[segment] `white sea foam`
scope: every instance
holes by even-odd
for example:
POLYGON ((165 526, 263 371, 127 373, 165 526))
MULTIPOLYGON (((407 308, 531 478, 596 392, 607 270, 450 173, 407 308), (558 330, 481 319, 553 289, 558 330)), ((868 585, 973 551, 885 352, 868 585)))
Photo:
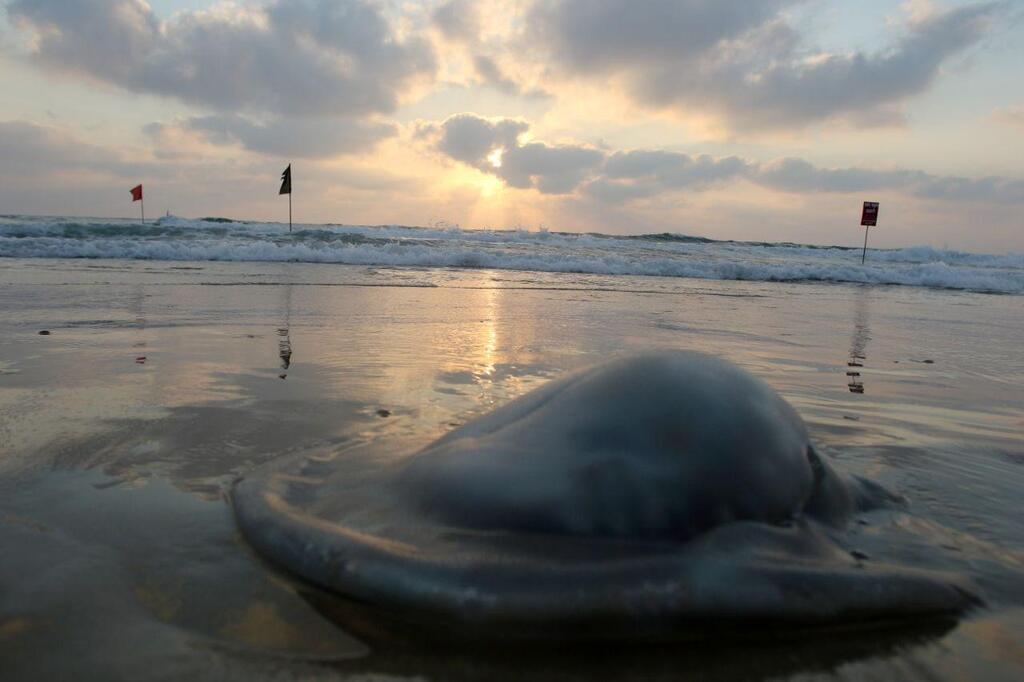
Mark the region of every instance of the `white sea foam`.
POLYGON ((429 228, 387 226, 301 225, 290 235, 278 224, 192 220, 168 217, 146 226, 127 221, 7 217, 0 220, 0 257, 35 258, 113 258, 182 261, 284 261, 365 265, 502 269, 507 270, 762 281, 824 281, 918 286, 1017 294, 1024 293, 1024 254, 987 255, 941 250, 926 246, 889 250, 870 250, 867 264, 861 266, 859 250, 839 247, 825 248, 791 244, 765 244, 709 241, 670 235, 625 238, 601 235, 516 231, 462 230, 445 226, 429 228))

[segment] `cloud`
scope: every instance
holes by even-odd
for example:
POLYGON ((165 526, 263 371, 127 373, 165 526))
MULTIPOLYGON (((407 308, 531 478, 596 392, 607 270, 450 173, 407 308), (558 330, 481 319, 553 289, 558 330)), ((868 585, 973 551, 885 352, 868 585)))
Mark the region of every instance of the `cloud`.
POLYGON ((736 157, 714 158, 708 155, 692 156, 686 154, 660 151, 634 150, 625 152, 617 152, 608 157, 601 177, 588 184, 584 189, 586 194, 606 202, 625 201, 653 196, 666 192, 688 188, 703 189, 722 182, 746 176, 752 167, 748 162, 736 157))
POLYGON ((397 127, 392 124, 346 119, 274 119, 267 122, 255 122, 240 115, 211 115, 189 118, 179 124, 182 129, 199 133, 209 142, 220 145, 240 144, 250 151, 283 157, 314 158, 325 158, 368 151, 383 139, 397 134, 397 127))
POLYGON ((490 120, 464 112, 441 123, 421 126, 420 137, 429 141, 435 149, 450 158, 502 179, 510 187, 560 195, 578 194, 606 204, 626 203, 684 191, 694 193, 741 180, 772 190, 795 194, 897 192, 928 200, 1024 204, 1024 180, 997 177, 973 178, 934 175, 914 169, 877 170, 857 168, 822 168, 804 159, 786 158, 763 163, 733 156, 716 157, 657 150, 632 150, 609 153, 589 147, 572 144, 551 145, 541 142, 520 142, 530 125, 523 121, 511 119, 490 120))
POLYGON ((526 122, 510 119, 490 120, 471 114, 460 114, 451 117, 439 125, 426 127, 423 136, 433 139, 434 148, 453 159, 499 177, 510 186, 522 189, 534 188, 545 194, 569 194, 604 161, 604 152, 579 145, 550 145, 535 142, 520 144, 520 137, 530 128, 526 122))
POLYGON ((16 166, 23 171, 31 171, 56 167, 73 168, 108 163, 113 160, 112 155, 102 149, 76 141, 69 135, 57 129, 24 121, 0 121, 0 155, 5 161, 4 166, 8 168, 16 166))
POLYGON ((1012 204, 1024 203, 1024 181, 1000 177, 973 178, 933 175, 920 170, 874 170, 853 168, 833 169, 816 167, 805 160, 789 158, 761 165, 751 177, 753 181, 768 188, 795 193, 815 193, 819 192, 852 193, 871 191, 901 191, 920 198, 950 201, 981 202, 1012 204))
POLYGON ((436 8, 431 15, 432 22, 436 26, 443 36, 449 40, 470 43, 476 42, 480 32, 479 17, 475 3, 470 0, 449 0, 436 8))
MULTIPOLYGON (((913 23, 907 35, 890 50, 875 54, 821 54, 810 60, 781 62, 759 70, 756 65, 764 56, 750 51, 741 62, 749 75, 742 81, 733 77, 727 90, 713 84, 717 76, 730 76, 735 64, 716 69, 705 77, 691 79, 690 84, 702 91, 708 91, 739 125, 768 127, 806 124, 844 114, 892 116, 884 108, 927 89, 935 78, 943 61, 981 39, 997 5, 987 3, 967 6, 934 15, 913 23)), ((686 102, 685 84, 666 87, 660 74, 653 84, 674 101, 686 102)), ((796 56, 787 52, 779 57, 796 56)))
MULTIPOLYGON (((175 163, 168 163, 157 150, 122 147, 101 146, 84 141, 66 129, 18 120, 0 121, 0 156, 6 161, 0 168, 0 175, 9 181, 31 180, 34 187, 45 187, 46 183, 67 174, 75 174, 75 183, 62 183, 60 190, 75 191, 74 185, 84 178, 109 182, 110 176, 137 180, 142 177, 171 181, 193 173, 198 169, 224 168, 220 160, 207 161, 199 157, 182 154, 175 158, 175 163)), ((155 137, 160 137, 162 125, 154 124, 145 129, 155 137)), ((232 163, 231 167, 237 169, 243 164, 232 163)))
POLYGON ((595 149, 573 145, 550 146, 538 142, 506 148, 503 152, 500 166, 492 171, 511 186, 523 189, 533 187, 544 194, 566 194, 571 192, 601 164, 605 153, 595 149))
MULTIPOLYGON (((526 87, 510 76, 493 55, 502 54, 512 59, 506 59, 506 66, 510 62, 514 65, 523 62, 514 51, 509 50, 510 45, 500 40, 488 40, 483 37, 485 23, 483 16, 487 11, 482 9, 482 3, 469 0, 448 0, 435 8, 430 16, 431 22, 443 39, 440 51, 449 55, 449 60, 461 65, 461 56, 466 56, 476 77, 475 84, 491 88, 510 97, 524 97, 537 99, 550 98, 551 94, 539 87, 526 87), (455 60, 450 57, 454 54, 460 55, 455 60)), ((514 22, 514 12, 505 6, 496 16, 501 21, 514 22)), ((487 25, 492 30, 494 25, 487 25)))
POLYGON ((484 167, 488 164, 487 156, 496 149, 505 149, 517 145, 519 137, 529 129, 529 125, 523 121, 504 119, 495 122, 470 114, 458 114, 444 121, 439 128, 440 136, 436 143, 437 149, 454 159, 473 166, 484 167))
POLYGON ((1004 5, 1000 2, 981 2, 943 11, 917 12, 910 18, 903 35, 889 48, 878 52, 829 53, 807 48, 802 37, 786 22, 782 11, 800 0, 749 0, 741 3, 712 0, 539 0, 532 13, 532 40, 548 52, 564 74, 595 79, 619 77, 631 99, 644 106, 718 114, 732 130, 796 128, 838 118, 859 126, 889 124, 903 119, 898 107, 904 100, 929 88, 948 59, 980 41, 1004 5))
POLYGON ((521 85, 507 76, 493 58, 483 55, 475 55, 473 59, 474 68, 482 83, 504 94, 511 96, 522 96, 535 99, 545 99, 550 98, 551 94, 541 88, 537 87, 526 89, 521 85))
POLYGON ((785 158, 762 165, 756 171, 756 181, 763 186, 794 193, 826 192, 858 192, 904 186, 927 179, 927 175, 919 171, 879 171, 853 168, 841 169, 825 169, 817 167, 803 159, 785 158))
POLYGON ((132 91, 174 97, 188 103, 221 110, 280 114, 357 116, 394 110, 401 94, 415 79, 435 73, 435 56, 427 41, 416 37, 400 39, 375 4, 365 0, 272 0, 264 6, 220 5, 209 11, 178 12, 171 20, 160 21, 143 0, 13 0, 6 9, 14 24, 35 34, 30 57, 40 65, 58 71, 78 74, 132 91))
POLYGON ((681 63, 698 58, 724 40, 737 37, 774 16, 778 9, 788 4, 795 4, 795 0, 735 0, 729 3, 718 0, 538 0, 531 11, 529 23, 536 38, 546 45, 561 64, 578 73, 601 75, 614 71, 637 68, 644 69, 668 63, 681 63))
POLYGON ((477 73, 485 84, 493 87, 501 92, 508 94, 519 94, 519 86, 514 82, 506 77, 494 60, 484 55, 478 55, 474 57, 474 67, 477 73))
POLYGON ((453 159, 500 178, 509 186, 521 189, 535 189, 544 194, 570 194, 582 188, 583 193, 603 201, 633 200, 688 187, 700 188, 748 174, 755 167, 735 156, 717 159, 704 155, 695 157, 673 152, 637 150, 610 154, 598 149, 576 144, 551 145, 543 142, 522 143, 521 138, 529 129, 527 122, 511 119, 492 120, 466 113, 453 116, 441 123, 421 128, 421 136, 430 140, 436 150, 453 159))
POLYGON ((968 178, 952 176, 927 176, 912 188, 912 194, 922 198, 952 201, 980 202, 1006 204, 1024 204, 1024 180, 1020 180, 998 177, 968 178))
POLYGON ((0 166, 0 197, 5 204, 50 213, 63 207, 70 208, 86 205, 101 206, 104 200, 98 197, 94 203, 89 195, 95 193, 100 197, 127 195, 127 188, 140 181, 158 181, 162 187, 189 185, 194 191, 221 192, 235 183, 244 166, 184 157, 168 164, 146 149, 101 146, 84 141, 71 132, 62 128, 18 120, 0 121, 0 155, 5 163, 0 166))

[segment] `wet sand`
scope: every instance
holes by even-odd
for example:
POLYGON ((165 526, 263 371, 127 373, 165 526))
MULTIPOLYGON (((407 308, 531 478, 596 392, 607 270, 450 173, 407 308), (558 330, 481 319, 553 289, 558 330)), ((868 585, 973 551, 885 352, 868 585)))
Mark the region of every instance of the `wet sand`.
POLYGON ((3 679, 178 679, 364 679, 368 673, 401 679, 696 677, 712 679, 1019 679, 1024 673, 1024 527, 1018 507, 1024 483, 1024 359, 1018 347, 1024 332, 1021 298, 903 287, 768 283, 357 266, 6 259, 0 263, 0 548, 0 657, 3 679), (566 371, 615 353, 653 348, 686 348, 720 354, 768 381, 801 412, 815 441, 842 469, 880 481, 910 499, 912 532, 947 547, 936 568, 964 573, 978 585, 988 605, 961 623, 933 623, 903 630, 608 651, 436 649, 401 641, 365 643, 325 618, 337 605, 303 589, 256 558, 239 537, 223 494, 237 476, 278 458, 309 452, 333 453, 374 441, 402 454, 566 371))

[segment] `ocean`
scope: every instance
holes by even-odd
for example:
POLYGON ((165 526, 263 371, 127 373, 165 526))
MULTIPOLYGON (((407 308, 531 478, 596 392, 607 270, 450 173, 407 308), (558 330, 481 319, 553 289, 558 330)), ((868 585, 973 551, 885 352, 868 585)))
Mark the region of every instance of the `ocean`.
POLYGON ((634 237, 408 227, 296 226, 171 218, 143 226, 129 221, 6 216, 0 220, 0 675, 7 679, 297 679, 354 680, 586 679, 1017 680, 1024 675, 1024 530, 1019 507, 1024 478, 1024 256, 970 254, 923 247, 869 251, 863 266, 859 249, 712 241, 675 235, 634 237), (760 625, 744 639, 596 649, 439 647, 377 638, 336 623, 330 607, 295 579, 261 560, 238 534, 228 495, 237 478, 289 458, 310 457, 326 463, 372 446, 383 468, 440 436, 572 370, 626 353, 670 349, 703 351, 727 359, 773 386, 802 415, 816 449, 840 471, 874 480, 906 500, 906 508, 860 520, 865 562, 891 562, 953 575, 971 585, 984 602, 962 619, 777 638, 760 625), (902 539, 897 547, 878 542, 887 532, 902 539))
POLYGON ((808 246, 799 244, 720 241, 674 234, 656 234, 630 237, 517 230, 494 231, 436 227, 299 225, 290 235, 282 224, 255 223, 216 218, 192 220, 166 216, 146 225, 127 220, 48 218, 0 215, 0 257, 29 258, 114 258, 177 261, 291 262, 446 268, 480 268, 517 271, 779 282, 812 281, 916 286, 997 293, 1024 294, 1024 253, 993 255, 944 250, 923 246, 886 250, 870 249, 868 262, 861 264, 861 248, 808 246))

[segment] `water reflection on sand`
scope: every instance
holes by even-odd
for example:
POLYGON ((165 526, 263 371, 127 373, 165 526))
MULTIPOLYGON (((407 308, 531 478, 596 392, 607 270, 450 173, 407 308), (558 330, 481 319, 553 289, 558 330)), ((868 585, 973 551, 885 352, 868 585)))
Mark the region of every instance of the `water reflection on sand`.
POLYGON ((864 384, 861 377, 866 359, 866 349, 871 337, 869 317, 870 293, 870 287, 858 287, 855 299, 854 320, 853 318, 854 329, 851 340, 846 375, 848 379, 848 387, 851 393, 864 394, 864 384))
POLYGON ((292 297, 293 286, 289 284, 281 287, 285 298, 284 307, 284 320, 282 326, 276 329, 279 338, 278 347, 278 356, 280 360, 281 372, 278 376, 283 380, 287 378, 287 373, 291 364, 293 351, 290 333, 291 325, 291 319, 292 297))

